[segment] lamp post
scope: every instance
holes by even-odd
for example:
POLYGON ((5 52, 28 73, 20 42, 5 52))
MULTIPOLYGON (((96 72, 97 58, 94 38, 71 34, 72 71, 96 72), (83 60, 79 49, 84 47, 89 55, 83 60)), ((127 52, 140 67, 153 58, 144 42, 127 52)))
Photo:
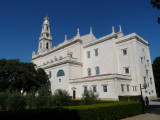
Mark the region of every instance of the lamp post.
POLYGON ((140 87, 141 97, 142 106, 142 110, 144 114, 145 112, 144 107, 144 103, 142 93, 142 89, 145 89, 147 88, 147 84, 145 82, 143 85, 143 88, 142 88, 140 83, 140 87))

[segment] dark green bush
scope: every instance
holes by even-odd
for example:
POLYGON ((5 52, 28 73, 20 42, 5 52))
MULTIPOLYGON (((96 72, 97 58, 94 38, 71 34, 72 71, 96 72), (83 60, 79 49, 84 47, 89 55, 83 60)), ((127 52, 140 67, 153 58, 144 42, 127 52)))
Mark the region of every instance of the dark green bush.
POLYGON ((24 109, 25 105, 25 99, 23 95, 19 92, 17 91, 15 91, 11 93, 10 92, 8 98, 5 100, 6 106, 8 110, 15 110, 20 109, 24 109))
POLYGON ((56 90, 53 96, 54 105, 57 106, 61 106, 59 107, 63 106, 67 106, 71 104, 72 102, 72 98, 67 91, 59 89, 57 90, 56 90))
POLYGON ((1 110, 5 110, 6 108, 6 103, 5 102, 8 97, 9 93, 4 91, 5 92, 0 92, 0 108, 1 110))
POLYGON ((48 101, 50 101, 51 94, 47 87, 46 86, 42 86, 38 91, 38 92, 35 98, 35 104, 36 108, 39 108, 37 109, 42 108, 48 107, 48 101))
POLYGON ((26 94, 25 97, 25 101, 28 109, 34 108, 35 106, 35 99, 36 101, 35 97, 35 93, 36 92, 32 91, 31 92, 26 94))
POLYGON ((88 90, 84 91, 84 94, 82 94, 82 98, 81 101, 82 99, 82 104, 87 105, 94 104, 98 102, 98 94, 96 94, 91 90, 88 90))
POLYGON ((134 96, 119 96, 119 100, 122 101, 140 101, 141 99, 141 95, 136 95, 134 96))
POLYGON ((77 116, 81 117, 80 118, 80 120, 108 120, 119 119, 135 115, 140 114, 142 113, 142 109, 141 104, 140 102, 115 102, 111 103, 107 103, 99 104, 90 105, 74 106, 67 107, 68 109, 76 111, 77 116))
POLYGON ((43 109, 36 109, 28 110, 14 111, 0 112, 0 118, 11 119, 9 118, 19 119, 17 120, 26 119, 51 119, 51 118, 55 120, 65 120, 69 119, 76 120, 115 120, 120 119, 131 116, 136 115, 142 113, 141 103, 139 102, 132 101, 128 102, 120 101, 121 102, 105 103, 102 104, 102 103, 91 105, 72 106, 69 106, 64 108, 60 107, 62 108, 43 109))

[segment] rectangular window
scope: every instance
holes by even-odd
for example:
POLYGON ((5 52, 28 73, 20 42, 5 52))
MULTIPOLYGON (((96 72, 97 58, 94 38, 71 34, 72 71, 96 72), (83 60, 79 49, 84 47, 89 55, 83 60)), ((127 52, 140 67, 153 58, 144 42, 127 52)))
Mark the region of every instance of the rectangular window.
POLYGON ((129 86, 131 85, 127 85, 127 92, 129 92, 129 86))
POLYGON ((99 67, 96 67, 96 75, 99 75, 100 74, 100 70, 99 67))
POLYGON ((95 49, 95 56, 98 56, 98 49, 95 49))
POLYGON ((133 87, 133 91, 137 91, 137 86, 131 86, 133 87))
POLYGON ((90 51, 88 51, 87 54, 87 58, 90 58, 90 51))
POLYGON ((152 86, 152 78, 150 78, 150 83, 152 86))
POLYGON ((146 70, 146 75, 148 78, 148 70, 146 70))
POLYGON ((84 92, 87 91, 87 86, 84 86, 84 92))
POLYGON ((93 92, 97 92, 96 86, 93 86, 93 92))
POLYGON ((49 73, 49 80, 51 77, 51 70, 49 73))
POLYGON ((146 77, 144 77, 144 84, 146 84, 146 77))
POLYGON ((147 64, 149 67, 149 60, 147 60, 147 64))
POLYGON ((107 86, 105 86, 107 85, 103 86, 103 91, 106 92, 107 92, 107 86))
POLYGON ((88 68, 88 76, 91 76, 91 70, 92 69, 88 68))
POLYGON ((143 63, 143 57, 140 57, 141 61, 142 65, 143 63))
POLYGON ((123 49, 123 55, 127 55, 127 49, 123 49))
POLYGON ((128 74, 129 74, 129 68, 127 66, 125 69, 125 73, 128 74))
POLYGON ((121 89, 123 93, 124 91, 124 84, 121 84, 121 89))

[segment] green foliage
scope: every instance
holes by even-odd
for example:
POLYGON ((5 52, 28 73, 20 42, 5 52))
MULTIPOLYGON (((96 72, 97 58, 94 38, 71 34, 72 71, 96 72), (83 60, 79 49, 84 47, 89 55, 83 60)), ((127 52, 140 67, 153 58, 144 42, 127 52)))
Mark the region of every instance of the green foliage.
POLYGON ((140 101, 141 99, 141 95, 129 96, 125 95, 127 96, 118 96, 120 101, 140 101))
POLYGON ((10 93, 8 97, 5 101, 7 109, 10 110, 24 109, 25 105, 25 100, 24 96, 19 92, 15 91, 12 93, 10 93))
POLYGON ((64 120, 68 119, 79 120, 115 120, 120 119, 131 116, 139 114, 143 113, 142 112, 141 103, 139 102, 132 101, 126 102, 122 101, 118 102, 120 101, 116 102, 110 103, 103 103, 91 105, 72 106, 70 106, 62 108, 41 109, 24 110, 18 111, 9 111, 1 112, 0 117, 1 118, 10 119, 10 118, 14 119, 13 118, 21 120, 22 118, 29 119, 49 119, 54 117, 54 120, 64 120))
POLYGON ((51 101, 51 94, 47 87, 45 86, 40 86, 42 87, 38 90, 35 100, 35 104, 38 109, 41 108, 43 108, 48 107, 49 103, 50 101, 51 103, 50 99, 51 101))
POLYGON ((6 105, 5 100, 8 98, 9 94, 8 92, 0 92, 0 110, 6 110, 6 105))
POLYGON ((30 109, 35 107, 35 99, 36 101, 35 96, 35 91, 32 91, 28 93, 25 95, 25 100, 27 108, 30 109))
POLYGON ((67 91, 59 89, 57 90, 56 90, 53 96, 54 105, 57 106, 61 106, 59 107, 63 106, 67 106, 71 104, 72 102, 72 98, 67 91))
POLYGON ((15 90, 19 91, 23 90, 23 92, 29 92, 33 89, 38 90, 41 86, 49 83, 49 80, 47 75, 44 71, 44 70, 40 68, 36 70, 35 68, 35 64, 31 63, 25 63, 21 62, 17 59, 12 59, 8 60, 4 59, 0 59, 0 91, 4 91, 8 89, 11 91, 15 91, 15 90))
POLYGON ((153 60, 152 68, 153 66, 153 71, 155 83, 157 94, 160 98, 160 57, 156 57, 154 61, 153 60))
POLYGON ((94 104, 98 102, 98 94, 96 94, 91 90, 88 90, 84 91, 84 94, 82 94, 82 104, 89 105, 90 104, 94 104))

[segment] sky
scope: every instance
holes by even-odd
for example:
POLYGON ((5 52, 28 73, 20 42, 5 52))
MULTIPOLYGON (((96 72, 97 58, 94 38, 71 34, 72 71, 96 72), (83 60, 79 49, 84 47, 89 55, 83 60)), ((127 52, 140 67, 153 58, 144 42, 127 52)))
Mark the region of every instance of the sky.
POLYGON ((135 32, 144 39, 149 42, 150 53, 152 62, 156 57, 160 56, 160 24, 158 24, 157 19, 160 15, 160 9, 159 11, 150 4, 150 0, 0 0, 0 59, 4 58, 9 59, 19 59, 23 62, 31 62, 32 52, 38 50, 38 42, 42 27, 43 22, 47 12, 48 14, 49 20, 51 27, 52 42, 54 46, 64 41, 64 37, 66 34, 68 39, 71 38, 77 34, 77 27, 80 31, 80 35, 84 35, 89 33, 89 28, 92 27, 94 35, 98 38, 102 37, 112 32, 112 26, 114 26, 117 33, 119 30, 119 25, 122 25, 122 30, 125 35, 135 32))

